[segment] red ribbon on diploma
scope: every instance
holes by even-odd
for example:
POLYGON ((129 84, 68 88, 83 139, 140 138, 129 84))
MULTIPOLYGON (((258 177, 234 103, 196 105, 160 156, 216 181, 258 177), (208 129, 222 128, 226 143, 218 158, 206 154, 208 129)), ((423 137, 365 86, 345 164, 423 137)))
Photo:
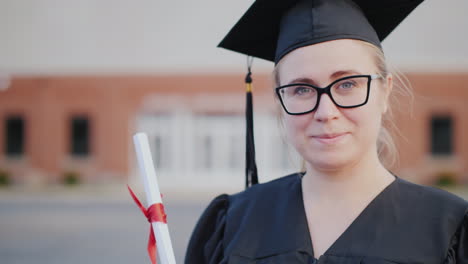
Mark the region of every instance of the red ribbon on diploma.
MULTIPOLYGON (((134 193, 131 188, 127 185, 128 191, 129 189, 130 194, 147 219, 150 224, 154 222, 158 222, 167 223, 167 215, 165 214, 164 207, 162 203, 157 203, 152 205, 146 209, 139 200, 134 193)), ((156 254, 157 250, 156 241, 154 234, 153 227, 151 224, 150 229, 150 234, 147 248, 152 264, 156 264, 156 254)))

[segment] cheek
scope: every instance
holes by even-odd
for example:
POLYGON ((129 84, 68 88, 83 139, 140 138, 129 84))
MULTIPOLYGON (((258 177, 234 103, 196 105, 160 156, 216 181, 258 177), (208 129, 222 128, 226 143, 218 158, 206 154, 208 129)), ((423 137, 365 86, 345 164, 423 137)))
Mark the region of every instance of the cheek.
POLYGON ((381 115, 385 113, 387 111, 388 105, 388 96, 387 91, 383 88, 385 87, 378 86, 373 92, 372 96, 370 96, 368 104, 373 106, 374 107, 374 111, 378 111, 381 115))
POLYGON ((300 115, 296 116, 284 114, 283 118, 284 122, 285 130, 287 139, 292 143, 293 143, 305 135, 306 130, 311 121, 311 119, 310 115, 300 115))
POLYGON ((379 132, 381 124, 381 112, 379 106, 369 102, 369 104, 358 108, 350 109, 347 111, 345 111, 346 118, 352 123, 357 133, 356 133, 359 138, 364 141, 375 142, 379 132))
POLYGON ((376 89, 371 90, 368 102, 363 106, 356 108, 349 109, 348 115, 347 115, 349 119, 358 124, 359 127, 368 128, 377 126, 379 127, 381 122, 381 118, 386 108, 386 98, 384 92, 381 87, 375 87, 376 89))

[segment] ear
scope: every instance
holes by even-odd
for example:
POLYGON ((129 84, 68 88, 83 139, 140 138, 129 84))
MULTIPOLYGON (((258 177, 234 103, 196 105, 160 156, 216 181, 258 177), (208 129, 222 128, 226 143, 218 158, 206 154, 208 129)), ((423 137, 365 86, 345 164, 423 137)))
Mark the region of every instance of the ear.
POLYGON ((389 98, 393 88, 393 76, 390 72, 385 79, 385 86, 383 100, 384 100, 383 103, 382 114, 384 114, 387 112, 389 103, 389 98))

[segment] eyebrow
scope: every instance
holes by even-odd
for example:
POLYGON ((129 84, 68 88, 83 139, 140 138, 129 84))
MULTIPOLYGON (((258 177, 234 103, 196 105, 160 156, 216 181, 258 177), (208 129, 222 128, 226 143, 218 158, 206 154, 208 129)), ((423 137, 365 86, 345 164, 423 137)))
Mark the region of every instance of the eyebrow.
MULTIPOLYGON (((361 75, 362 73, 357 72, 359 71, 351 70, 339 70, 341 71, 337 71, 330 75, 329 79, 337 79, 341 77, 352 75, 361 75)), ((318 86, 316 82, 312 78, 304 77, 300 77, 294 79, 290 82, 287 84, 300 83, 306 83, 318 86)))

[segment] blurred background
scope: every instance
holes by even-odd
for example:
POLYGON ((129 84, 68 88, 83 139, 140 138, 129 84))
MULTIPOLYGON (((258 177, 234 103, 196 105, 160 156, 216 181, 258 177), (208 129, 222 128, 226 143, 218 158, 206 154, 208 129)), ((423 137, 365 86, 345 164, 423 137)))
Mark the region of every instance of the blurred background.
MULTIPOLYGON (((189 235, 204 207, 217 194, 238 192, 244 188, 245 121, 244 76, 246 68, 246 56, 216 48, 217 44, 251 4, 252 0, 159 1, 87 0, 78 1, 38 0, 0 0, 0 262, 5 264, 40 263, 147 263, 146 246, 149 226, 125 190, 127 182, 145 199, 133 148, 132 135, 138 131, 148 134, 166 207, 170 229, 178 262, 182 262, 189 235)), ((392 170, 401 177, 414 182, 444 188, 463 197, 468 198, 468 120, 468 37, 467 0, 426 0, 382 43, 389 62, 406 75, 412 86, 415 100, 402 96, 395 112, 396 136, 400 158, 392 170)), ((264 182, 298 170, 301 166, 297 156, 284 142, 277 119, 271 79, 272 63, 256 59, 253 66, 254 87, 255 135, 260 182, 264 182)))

